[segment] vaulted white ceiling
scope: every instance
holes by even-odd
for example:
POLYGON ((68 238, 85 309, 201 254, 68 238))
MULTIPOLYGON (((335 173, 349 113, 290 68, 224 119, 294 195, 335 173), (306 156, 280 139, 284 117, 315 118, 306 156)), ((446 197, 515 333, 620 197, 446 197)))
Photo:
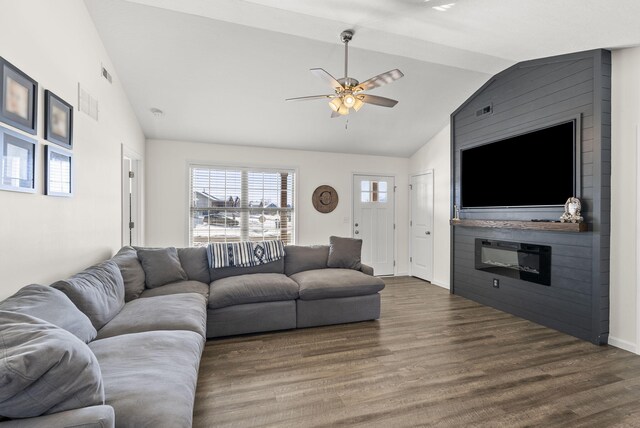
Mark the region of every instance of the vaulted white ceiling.
POLYGON ((310 150, 402 156, 410 156, 446 124, 452 111, 494 74, 521 60, 597 48, 613 48, 640 44, 640 2, 636 0, 443 0, 85 0, 147 137, 152 138, 310 150), (396 67, 402 70, 406 77, 370 93, 400 100, 393 109, 366 105, 358 113, 332 120, 326 101, 287 103, 284 98, 331 93, 331 89, 311 75, 308 68, 321 67, 338 77, 342 77, 344 52, 339 33, 349 27, 357 32, 350 46, 349 75, 361 81, 396 67), (163 118, 155 118, 149 110, 154 107, 165 111, 163 118), (456 2, 444 13, 432 7, 456 2))

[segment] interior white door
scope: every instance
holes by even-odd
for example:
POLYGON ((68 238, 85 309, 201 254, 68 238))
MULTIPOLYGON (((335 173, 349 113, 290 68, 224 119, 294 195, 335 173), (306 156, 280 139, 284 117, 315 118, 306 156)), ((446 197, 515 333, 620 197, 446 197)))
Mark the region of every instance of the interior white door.
POLYGON ((433 194, 433 172, 411 176, 411 185, 410 189, 411 197, 411 217, 410 222, 411 244, 411 257, 410 262, 412 275, 431 282, 433 275, 433 208, 434 201, 433 194))
POLYGON ((353 237, 362 239, 362 263, 373 266, 375 275, 394 275, 394 214, 395 182, 394 177, 384 176, 354 175, 353 198, 353 237))

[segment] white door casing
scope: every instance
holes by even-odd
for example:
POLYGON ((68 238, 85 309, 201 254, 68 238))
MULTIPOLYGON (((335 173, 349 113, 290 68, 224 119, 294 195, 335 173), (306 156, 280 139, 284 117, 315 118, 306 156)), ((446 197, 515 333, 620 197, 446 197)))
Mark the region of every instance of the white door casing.
POLYGON ((410 181, 410 259, 411 275, 431 282, 433 278, 433 215, 434 211, 433 182, 433 172, 426 172, 428 173, 411 176, 410 181))
POLYGON ((395 196, 395 178, 391 176, 353 174, 353 218, 352 231, 353 237, 362 239, 362 263, 373 267, 375 275, 393 275, 395 263, 394 256, 394 218, 395 196))
POLYGON ((140 190, 140 165, 141 161, 135 153, 129 152, 123 145, 122 158, 122 225, 122 245, 141 245, 141 235, 140 231, 141 227, 140 190))

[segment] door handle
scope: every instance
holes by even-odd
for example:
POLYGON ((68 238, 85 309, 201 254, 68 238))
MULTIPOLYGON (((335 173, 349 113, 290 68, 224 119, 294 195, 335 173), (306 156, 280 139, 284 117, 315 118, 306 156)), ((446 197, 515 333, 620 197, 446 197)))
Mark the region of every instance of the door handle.
POLYGON ((360 233, 359 232, 358 230, 354 230, 356 231, 354 232, 356 235, 360 233))
POLYGON ((425 233, 426 235, 430 235, 432 233, 430 231, 426 231, 425 233))

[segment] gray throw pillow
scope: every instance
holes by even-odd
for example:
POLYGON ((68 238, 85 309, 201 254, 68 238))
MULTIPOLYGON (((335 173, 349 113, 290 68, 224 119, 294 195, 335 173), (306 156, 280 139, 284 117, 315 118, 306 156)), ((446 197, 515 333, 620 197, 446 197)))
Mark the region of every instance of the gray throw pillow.
POLYGON ((177 251, 181 265, 187 275, 189 280, 197 281, 208 284, 211 282, 209 271, 209 265, 206 247, 191 247, 187 248, 178 248, 177 251))
POLYGON ((0 310, 20 313, 32 316, 48 322, 73 334, 86 344, 96 338, 97 333, 88 317, 79 310, 62 291, 48 286, 33 284, 22 288, 16 293, 0 303, 0 310))
POLYGON ((0 311, 0 415, 11 418, 27 418, 84 407, 104 404, 105 395, 100 368, 96 358, 88 346, 72 334, 51 324, 28 315, 5 311, 0 311))
POLYGON ((75 275, 68 279, 55 282, 52 286, 64 292, 69 298, 91 321, 97 331, 118 314, 124 305, 124 286, 122 276, 117 264, 112 259, 99 264, 91 267, 75 275))
POLYGON ((347 238, 332 236, 330 238, 330 245, 327 266, 331 268, 345 268, 357 270, 360 270, 361 266, 361 256, 362 240, 360 239, 347 238))
POLYGON ((112 259, 118 266, 121 272, 123 279, 125 291, 125 302, 127 302, 139 298, 141 294, 145 289, 145 272, 137 256, 137 252, 133 247, 125 246, 119 250, 117 254, 112 259))
POLYGON ((329 252, 329 246, 309 246, 287 245, 285 248, 285 275, 290 276, 298 272, 326 268, 329 252))
POLYGON ((144 270, 146 278, 146 288, 155 288, 170 283, 180 281, 184 281, 188 279, 187 275, 182 267, 175 247, 170 247, 166 248, 140 248, 137 250, 138 256, 144 270))

